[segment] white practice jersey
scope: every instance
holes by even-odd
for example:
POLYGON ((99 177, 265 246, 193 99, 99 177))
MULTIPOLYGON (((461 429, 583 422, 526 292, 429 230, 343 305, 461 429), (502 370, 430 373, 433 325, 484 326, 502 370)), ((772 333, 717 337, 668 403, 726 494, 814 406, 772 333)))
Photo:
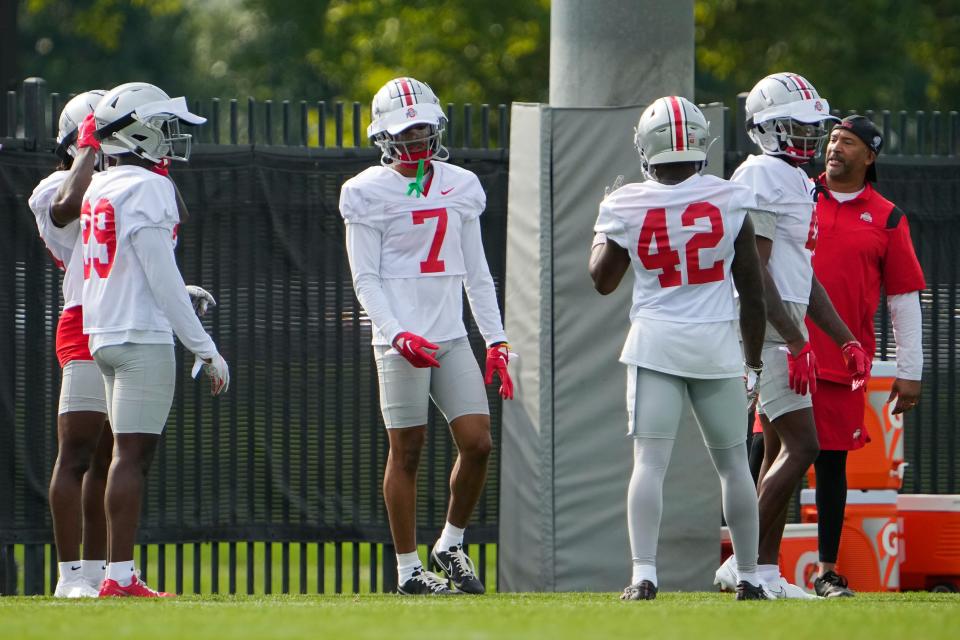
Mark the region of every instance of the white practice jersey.
POLYGON ((138 166, 120 165, 94 175, 84 196, 81 215, 83 270, 84 333, 90 335, 90 353, 104 346, 126 342, 173 344, 172 332, 174 328, 185 347, 206 358, 215 353, 215 347, 194 313, 174 259, 174 252, 179 216, 173 184, 169 179, 138 166), (161 242, 140 253, 133 246, 138 233, 145 238, 161 238, 161 242))
POLYGON ((778 158, 766 155, 755 155, 747 158, 734 172, 731 181, 749 186, 756 195, 758 209, 776 214, 776 231, 764 230, 763 225, 755 224, 755 232, 773 241, 768 267, 782 300, 807 305, 809 302, 813 272, 811 259, 816 244, 817 228, 814 213, 814 184, 801 168, 793 166, 778 158))
POLYGON ((29 200, 29 205, 35 216, 40 236, 53 259, 64 272, 62 287, 64 302, 64 310, 79 305, 81 301, 83 277, 82 258, 80 247, 80 225, 79 218, 60 228, 53 222, 51 209, 55 198, 68 175, 69 171, 55 171, 36 186, 29 200))
POLYGON ((398 333, 405 331, 419 335, 435 343, 468 335, 463 320, 462 296, 465 287, 475 320, 487 344, 505 340, 495 289, 483 251, 479 220, 486 204, 486 196, 475 174, 459 167, 441 162, 432 162, 432 172, 424 186, 426 193, 418 197, 407 193, 412 180, 384 166, 371 167, 346 182, 341 190, 340 209, 347 228, 347 248, 357 296, 373 324, 373 344, 388 345, 398 333))
POLYGON ((737 335, 737 311, 731 272, 735 242, 747 212, 756 205, 751 189, 708 175, 695 175, 679 184, 665 185, 652 180, 624 185, 602 201, 595 229, 628 251, 634 271, 633 301, 630 313, 631 327, 621 357, 622 362, 677 375, 702 378, 718 378, 742 375, 742 356, 737 335))

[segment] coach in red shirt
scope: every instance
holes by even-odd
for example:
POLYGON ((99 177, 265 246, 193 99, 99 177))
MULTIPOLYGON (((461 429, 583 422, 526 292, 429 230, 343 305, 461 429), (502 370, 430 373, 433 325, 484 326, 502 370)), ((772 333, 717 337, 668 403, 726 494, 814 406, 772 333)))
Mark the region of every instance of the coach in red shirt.
MULTIPOLYGON (((896 400, 894 414, 912 409, 920 399, 922 362, 921 323, 919 292, 926 284, 913 248, 907 218, 901 210, 874 190, 871 183, 876 181, 876 159, 883 145, 882 134, 868 118, 857 115, 842 120, 832 130, 826 149, 826 171, 818 179, 819 196, 815 212, 819 233, 813 261, 814 270, 839 314, 872 359, 876 345, 873 320, 880 301, 881 289, 886 293, 896 341, 897 375, 889 397, 896 400)), ((854 595, 835 570, 846 501, 846 452, 863 447, 870 439, 864 425, 865 387, 854 389, 840 347, 809 320, 810 341, 819 365, 817 389, 812 400, 821 452, 815 464, 820 570, 815 583, 817 594, 830 597, 854 595)))

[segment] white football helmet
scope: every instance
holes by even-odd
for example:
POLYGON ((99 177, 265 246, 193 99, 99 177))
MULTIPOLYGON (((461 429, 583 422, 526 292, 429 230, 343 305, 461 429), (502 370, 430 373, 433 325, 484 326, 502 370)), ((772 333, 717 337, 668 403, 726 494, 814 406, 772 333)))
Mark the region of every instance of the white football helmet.
POLYGON ((136 82, 124 84, 114 88, 102 98, 94 113, 98 124, 97 136, 101 139, 102 152, 108 155, 119 155, 130 153, 153 162, 159 162, 165 158, 184 161, 189 159, 191 135, 180 133, 179 124, 181 120, 191 124, 202 124, 207 120, 190 112, 184 97, 172 98, 159 88, 149 83, 136 82))
POLYGON ((106 91, 98 89, 82 93, 69 100, 62 110, 59 118, 56 155, 65 161, 69 157, 75 157, 77 152, 76 143, 78 127, 88 114, 93 113, 101 99, 105 95, 106 91))
POLYGON ((367 129, 368 138, 382 151, 381 164, 388 166, 395 163, 408 163, 433 160, 442 161, 448 159, 449 153, 441 142, 447 119, 436 95, 428 85, 411 77, 402 77, 388 81, 375 95, 372 102, 372 120, 367 129), (395 137, 405 130, 418 125, 429 125, 429 133, 426 137, 413 140, 399 141, 395 137), (417 147, 425 144, 425 150, 412 151, 410 147, 417 147))
POLYGON ((760 146, 764 154, 782 156, 801 163, 810 160, 818 155, 828 132, 828 125, 839 119, 830 115, 829 103, 819 96, 814 86, 801 76, 791 73, 775 73, 764 78, 755 85, 746 98, 746 125, 749 137, 760 146))
POLYGON ((700 109, 688 100, 679 96, 667 96, 656 100, 643 112, 635 129, 634 143, 640 155, 644 175, 651 179, 653 173, 651 167, 658 164, 684 162, 706 162, 708 145, 709 125, 700 109))

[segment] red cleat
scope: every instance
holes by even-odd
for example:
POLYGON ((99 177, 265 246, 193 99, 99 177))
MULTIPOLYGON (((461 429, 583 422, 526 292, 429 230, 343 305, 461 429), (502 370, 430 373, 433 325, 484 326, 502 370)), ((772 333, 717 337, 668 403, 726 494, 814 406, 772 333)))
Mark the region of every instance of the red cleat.
POLYGON ((177 594, 155 591, 142 582, 137 575, 134 575, 131 582, 128 586, 121 586, 116 580, 106 579, 100 584, 99 597, 140 597, 157 598, 155 597, 169 598, 176 597, 177 594))

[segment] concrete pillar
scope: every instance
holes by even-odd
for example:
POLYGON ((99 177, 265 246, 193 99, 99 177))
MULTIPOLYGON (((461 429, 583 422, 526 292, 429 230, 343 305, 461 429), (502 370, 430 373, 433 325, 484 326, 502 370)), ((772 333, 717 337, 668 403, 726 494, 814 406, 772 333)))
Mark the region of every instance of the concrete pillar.
POLYGON ((553 0, 551 6, 550 79, 550 106, 554 108, 644 105, 661 96, 672 94, 693 98, 694 66, 694 31, 693 0, 553 0))

